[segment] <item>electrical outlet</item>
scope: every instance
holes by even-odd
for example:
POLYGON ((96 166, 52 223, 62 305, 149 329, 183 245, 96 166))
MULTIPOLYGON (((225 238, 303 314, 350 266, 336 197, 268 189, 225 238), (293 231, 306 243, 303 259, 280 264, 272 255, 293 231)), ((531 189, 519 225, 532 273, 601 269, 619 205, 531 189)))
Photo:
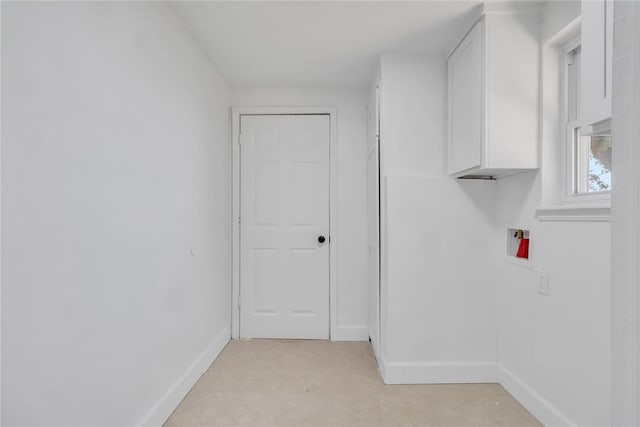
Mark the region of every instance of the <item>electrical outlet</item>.
POLYGON ((550 290, 549 285, 549 278, 548 273, 542 271, 538 271, 536 272, 537 276, 537 292, 543 295, 549 295, 550 290))

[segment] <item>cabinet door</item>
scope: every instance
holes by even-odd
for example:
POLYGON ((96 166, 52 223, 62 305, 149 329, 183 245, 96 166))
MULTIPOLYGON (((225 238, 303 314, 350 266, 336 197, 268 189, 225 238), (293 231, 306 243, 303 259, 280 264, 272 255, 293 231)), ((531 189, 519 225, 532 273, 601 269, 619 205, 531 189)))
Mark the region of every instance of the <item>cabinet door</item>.
POLYGON ((582 0, 582 24, 581 45, 582 67, 581 86, 581 117, 584 125, 590 125, 610 118, 612 102, 611 97, 612 84, 613 18, 613 0, 582 0))
POLYGON ((483 96, 482 92, 483 78, 483 21, 479 21, 473 28, 450 57, 448 61, 448 104, 448 172, 452 174, 480 166, 482 161, 483 121, 483 96))

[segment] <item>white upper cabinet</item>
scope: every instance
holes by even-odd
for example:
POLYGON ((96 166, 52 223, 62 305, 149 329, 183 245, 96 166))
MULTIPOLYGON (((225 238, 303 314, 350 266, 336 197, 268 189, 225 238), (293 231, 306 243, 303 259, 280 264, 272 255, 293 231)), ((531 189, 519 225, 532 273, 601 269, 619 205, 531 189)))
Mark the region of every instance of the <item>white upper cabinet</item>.
POLYGON ((611 118, 612 104, 611 96, 612 86, 613 28, 613 0, 582 0, 581 44, 582 70, 580 88, 581 101, 580 103, 583 134, 589 134, 588 127, 611 118))
POLYGON ((448 58, 448 116, 447 165, 448 173, 454 177, 469 177, 484 176, 499 177, 538 168, 539 53, 538 34, 538 14, 529 10, 526 14, 513 11, 489 12, 485 10, 481 16, 448 58))
POLYGON ((482 160, 483 98, 482 88, 483 84, 482 59, 484 34, 483 30, 484 22, 478 22, 472 29, 449 59, 448 64, 449 120, 449 136, 448 167, 450 173, 481 167, 482 160))

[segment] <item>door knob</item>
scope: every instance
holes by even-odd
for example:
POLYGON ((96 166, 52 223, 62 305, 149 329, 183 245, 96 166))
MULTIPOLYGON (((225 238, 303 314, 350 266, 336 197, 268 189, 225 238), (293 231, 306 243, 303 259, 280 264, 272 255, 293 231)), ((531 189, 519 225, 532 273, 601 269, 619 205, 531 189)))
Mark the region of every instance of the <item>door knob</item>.
POLYGON ((318 238, 318 242, 322 244, 322 242, 323 244, 326 240, 325 236, 321 235, 318 238))

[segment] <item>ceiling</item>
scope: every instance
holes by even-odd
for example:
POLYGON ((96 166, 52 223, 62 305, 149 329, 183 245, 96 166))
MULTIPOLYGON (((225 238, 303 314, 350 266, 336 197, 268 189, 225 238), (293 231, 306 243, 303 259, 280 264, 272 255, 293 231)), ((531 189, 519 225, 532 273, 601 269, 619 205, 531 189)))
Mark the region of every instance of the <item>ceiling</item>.
POLYGON ((209 58, 217 67, 232 87, 260 88, 358 88, 367 86, 373 81, 378 55, 391 52, 425 52, 446 54, 464 34, 479 1, 279 1, 231 1, 173 1, 168 4, 209 58))

